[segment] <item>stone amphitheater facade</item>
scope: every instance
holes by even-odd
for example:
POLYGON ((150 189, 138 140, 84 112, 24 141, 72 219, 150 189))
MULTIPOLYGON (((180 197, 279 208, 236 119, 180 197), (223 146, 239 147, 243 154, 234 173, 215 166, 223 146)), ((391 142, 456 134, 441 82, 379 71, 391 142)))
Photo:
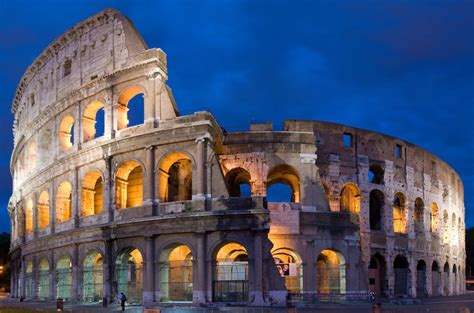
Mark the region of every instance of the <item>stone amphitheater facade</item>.
POLYGON ((107 9, 74 26, 49 45, 27 69, 19 84, 12 106, 14 117, 14 147, 10 165, 13 178, 13 192, 8 206, 12 227, 12 297, 41 300, 99 301, 104 298, 112 300, 123 291, 131 302, 153 303, 172 302, 237 302, 251 305, 284 304, 288 301, 318 301, 365 299, 369 291, 385 297, 414 297, 461 294, 465 292, 464 206, 462 181, 451 167, 431 153, 405 141, 381 134, 338 124, 317 121, 287 120, 282 131, 273 131, 271 123, 251 125, 250 131, 227 133, 209 112, 181 116, 167 82, 167 55, 160 49, 149 49, 129 20, 114 9, 107 9), (278 187, 277 196, 287 191, 287 199, 275 201, 271 190, 278 187), (141 122, 131 126, 132 115, 142 117, 141 122))

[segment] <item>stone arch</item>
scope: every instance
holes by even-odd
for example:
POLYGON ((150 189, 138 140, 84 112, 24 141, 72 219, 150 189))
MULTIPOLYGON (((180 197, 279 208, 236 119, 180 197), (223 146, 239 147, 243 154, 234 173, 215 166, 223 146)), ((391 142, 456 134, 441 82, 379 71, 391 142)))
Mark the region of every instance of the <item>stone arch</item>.
POLYGON ((423 232, 424 230, 424 203, 422 199, 418 197, 418 198, 415 199, 414 212, 414 227, 416 232, 423 232))
POLYGON ((431 206, 430 219, 430 228, 431 232, 436 232, 438 231, 439 217, 439 209, 436 203, 437 202, 432 202, 431 206))
POLYGON ((293 293, 298 294, 303 292, 303 265, 302 260, 299 254, 292 249, 283 247, 272 250, 272 255, 276 265, 281 277, 283 277, 285 282, 285 286, 289 293, 293 293))
POLYGON ((72 264, 70 256, 66 255, 61 255, 56 262, 56 294, 57 298, 61 298, 67 300, 71 299, 72 281, 72 264))
POLYGON ((161 267, 160 270, 160 290, 161 302, 176 301, 187 301, 189 302, 193 300, 193 254, 191 248, 184 244, 175 242, 167 245, 166 247, 161 250, 159 259, 161 267))
POLYGON ((119 294, 122 292, 127 295, 128 302, 133 303, 139 303, 142 301, 143 285, 143 254, 138 248, 132 247, 127 247, 120 250, 115 261, 117 289, 115 294, 119 294))
MULTIPOLYGON (((120 130, 134 125, 129 125, 129 102, 137 96, 142 95, 145 99, 145 93, 144 88, 136 85, 132 85, 127 87, 121 91, 117 101, 116 109, 117 123, 117 129, 120 130)), ((143 108, 142 115, 144 116, 144 106, 143 108)), ((145 106, 144 100, 142 105, 145 106)), ((142 122, 143 123, 144 117, 142 122)))
POLYGON ((382 165, 378 164, 372 164, 369 166, 368 173, 368 180, 370 183, 377 184, 384 184, 384 169, 382 165))
POLYGON ((375 253, 371 258, 369 264, 369 291, 374 293, 378 296, 385 294, 386 286, 386 262, 384 257, 380 253, 375 253))
POLYGON ((34 208, 33 201, 34 200, 30 199, 26 202, 25 217, 25 231, 27 235, 31 233, 33 229, 33 210, 34 208))
POLYGON ((88 216, 101 213, 103 209, 103 192, 104 188, 103 183, 103 178, 101 174, 98 170, 94 170, 87 172, 84 176, 82 180, 81 195, 81 216, 88 216))
POLYGON ((457 268, 455 264, 454 264, 452 269, 453 279, 453 294, 457 294, 458 292, 458 281, 457 268))
POLYGON ((83 300, 86 301, 93 302, 98 301, 103 298, 103 257, 102 253, 95 249, 92 249, 87 252, 85 257, 82 263, 82 273, 83 277, 82 282, 82 292, 83 300))
POLYGON ((383 230, 383 226, 382 219, 384 207, 385 199, 383 192, 377 189, 373 189, 369 195, 369 207, 370 215, 369 213, 370 229, 373 230, 383 230))
POLYGON ((49 195, 47 191, 42 191, 38 199, 37 207, 38 215, 38 227, 39 229, 43 229, 49 226, 50 221, 49 220, 49 212, 50 208, 49 203, 49 195))
POLYGON ((116 199, 116 205, 117 209, 121 209, 126 208, 142 206, 143 204, 143 168, 140 163, 133 161, 124 161, 116 171, 115 179, 116 199))
POLYGON ((49 299, 49 281, 50 269, 49 262, 47 258, 44 257, 40 259, 38 267, 38 297, 40 300, 44 300, 49 299))
POLYGON ((406 199, 405 195, 401 192, 397 192, 394 197, 392 205, 393 213, 393 230, 395 233, 399 233, 403 234, 407 232, 407 218, 406 199))
POLYGON ((71 115, 67 115, 62 118, 62 119, 59 125, 59 138, 60 151, 64 152, 68 151, 73 147, 74 141, 73 135, 74 135, 73 129, 75 122, 75 118, 71 115))
POLYGON ((242 244, 234 242, 222 242, 214 249, 213 253, 212 284, 212 300, 215 302, 248 302, 248 256, 247 249, 242 244))
POLYGON ((56 201, 56 221, 59 223, 65 222, 71 219, 72 215, 72 185, 67 181, 62 181, 57 190, 56 201))
POLYGON ((191 200, 192 198, 192 174, 194 162, 188 153, 181 151, 176 151, 167 154, 161 158, 159 165, 159 184, 160 188, 159 193, 159 198, 161 202, 167 202, 191 200))
POLYGON ((404 296, 408 295, 408 281, 409 265, 408 261, 406 257, 402 255, 397 255, 395 259, 393 264, 394 274, 394 294, 397 296, 404 296))
POLYGON ((331 249, 324 249, 319 254, 317 260, 317 294, 342 294, 346 292, 346 264, 344 255, 338 251, 331 249))
POLYGON ((416 276, 416 296, 419 297, 423 297, 427 296, 427 292, 426 283, 427 281, 426 264, 424 260, 420 259, 417 264, 416 271, 417 269, 416 276))
POLYGON ((341 190, 340 199, 340 211, 348 212, 353 213, 360 213, 360 193, 359 189, 356 184, 352 183, 346 183, 341 190))
POLYGON ((26 262, 25 275, 25 298, 30 299, 34 298, 34 278, 33 263, 31 260, 26 262))
POLYGON ((266 183, 267 197, 269 189, 275 184, 280 184, 287 185, 291 190, 291 199, 286 202, 291 202, 300 203, 300 179, 297 171, 291 166, 287 164, 281 164, 275 166, 268 171, 266 183))
POLYGON ((444 296, 450 295, 450 274, 449 276, 450 269, 449 264, 450 263, 446 262, 443 269, 443 295, 446 295, 444 296))
POLYGON ((245 169, 241 167, 237 167, 232 169, 226 173, 225 178, 229 192, 230 197, 242 197, 242 185, 247 185, 251 191, 251 177, 250 172, 245 169))
POLYGON ((441 295, 440 290, 440 271, 438 263, 435 261, 433 261, 431 269, 432 281, 432 294, 433 296, 437 296, 441 295))
POLYGON ((28 172, 30 172, 36 168, 37 158, 37 148, 36 143, 33 139, 29 144, 27 150, 27 162, 28 172))
POLYGON ((97 100, 93 100, 95 101, 90 102, 86 108, 85 108, 82 120, 83 136, 83 141, 86 142, 95 138, 96 138, 96 132, 97 114, 100 110, 104 110, 104 102, 97 100))

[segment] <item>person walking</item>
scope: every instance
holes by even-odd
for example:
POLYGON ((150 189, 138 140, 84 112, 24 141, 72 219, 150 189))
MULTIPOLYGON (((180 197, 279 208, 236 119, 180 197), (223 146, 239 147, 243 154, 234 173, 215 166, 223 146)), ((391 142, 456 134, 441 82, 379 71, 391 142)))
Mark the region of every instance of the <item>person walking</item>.
POLYGON ((119 297, 121 305, 122 311, 125 311, 125 304, 127 300, 127 299, 123 292, 121 292, 120 297, 119 297))

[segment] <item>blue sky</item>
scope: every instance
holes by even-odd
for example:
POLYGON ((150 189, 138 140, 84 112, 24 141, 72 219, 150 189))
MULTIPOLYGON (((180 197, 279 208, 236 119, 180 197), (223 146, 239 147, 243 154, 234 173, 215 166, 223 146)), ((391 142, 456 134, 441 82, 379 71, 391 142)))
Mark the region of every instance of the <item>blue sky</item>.
POLYGON ((416 144, 436 154, 455 168, 461 176, 465 186, 466 220, 468 226, 474 226, 474 128, 472 120, 474 115, 474 1, 280 1, 276 0, 218 1, 24 1, 0 0, 0 125, 3 134, 0 138, 0 231, 8 230, 7 205, 11 190, 9 160, 12 146, 10 105, 18 82, 26 68, 49 43, 74 24, 107 7, 115 7, 132 20, 150 47, 160 47, 168 54, 169 80, 182 115, 202 110, 210 110, 226 130, 245 130, 251 120, 272 120, 280 128, 284 119, 313 119, 331 121, 390 134, 416 144))

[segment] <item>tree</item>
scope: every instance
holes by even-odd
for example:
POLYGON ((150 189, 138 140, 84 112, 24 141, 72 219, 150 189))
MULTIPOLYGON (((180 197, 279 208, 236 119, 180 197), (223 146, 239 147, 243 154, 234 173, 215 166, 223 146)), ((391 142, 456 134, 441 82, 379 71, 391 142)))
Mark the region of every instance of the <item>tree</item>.
POLYGON ((0 268, 0 283, 0 291, 10 291, 10 266, 9 259, 10 237, 10 233, 0 233, 0 268))

